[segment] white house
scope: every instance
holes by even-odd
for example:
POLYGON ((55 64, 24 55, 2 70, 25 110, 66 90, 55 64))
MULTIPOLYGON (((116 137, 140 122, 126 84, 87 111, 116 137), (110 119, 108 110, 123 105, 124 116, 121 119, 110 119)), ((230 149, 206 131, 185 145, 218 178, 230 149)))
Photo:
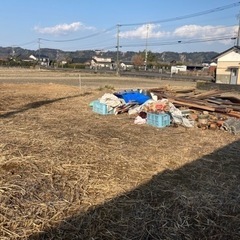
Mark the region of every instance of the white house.
POLYGON ((106 68, 113 69, 113 62, 111 58, 101 58, 94 56, 96 57, 93 57, 90 64, 90 68, 93 69, 97 69, 106 68))
POLYGON ((120 68, 124 70, 129 70, 134 68, 134 64, 133 66, 132 62, 120 62, 120 68))
POLYGON ((171 66, 171 74, 174 74, 180 72, 186 72, 187 70, 187 66, 185 65, 178 65, 176 66, 171 66))
POLYGON ((49 66, 50 60, 48 56, 44 55, 37 56, 37 57, 33 55, 31 55, 30 54, 29 59, 35 61, 39 61, 41 66, 49 66))

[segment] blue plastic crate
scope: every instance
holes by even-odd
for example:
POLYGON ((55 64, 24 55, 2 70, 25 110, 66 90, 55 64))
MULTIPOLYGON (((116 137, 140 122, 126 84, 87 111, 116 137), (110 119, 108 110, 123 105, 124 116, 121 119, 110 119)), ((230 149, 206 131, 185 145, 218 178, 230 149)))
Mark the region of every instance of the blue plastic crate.
POLYGON ((170 115, 163 113, 165 114, 161 113, 147 113, 147 124, 160 128, 162 128, 170 125, 170 115))
POLYGON ((109 107, 105 104, 101 103, 97 100, 93 102, 93 106, 92 110, 97 113, 100 114, 104 115, 113 114, 113 109, 109 110, 109 107))

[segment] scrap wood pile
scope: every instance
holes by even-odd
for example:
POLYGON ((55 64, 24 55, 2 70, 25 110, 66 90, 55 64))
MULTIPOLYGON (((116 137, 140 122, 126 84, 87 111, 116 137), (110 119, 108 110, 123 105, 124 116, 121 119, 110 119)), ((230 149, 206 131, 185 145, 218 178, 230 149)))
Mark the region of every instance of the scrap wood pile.
POLYGON ((204 128, 216 129, 220 127, 235 134, 240 131, 240 98, 224 95, 227 93, 217 89, 199 93, 194 90, 196 89, 181 90, 173 92, 162 88, 163 89, 153 89, 150 91, 157 95, 159 99, 163 98, 167 98, 171 102, 177 107, 181 109, 189 109, 193 112, 190 115, 190 117, 198 122, 197 126, 206 129, 204 128))
POLYGON ((160 98, 164 97, 169 99, 173 103, 177 106, 181 107, 183 106, 188 107, 194 109, 204 110, 217 113, 222 113, 226 115, 235 117, 240 118, 240 98, 229 96, 221 96, 224 92, 220 90, 211 90, 206 92, 200 93, 196 93, 195 89, 186 90, 182 90, 174 92, 167 92, 162 89, 152 89, 151 91, 157 95, 160 98))

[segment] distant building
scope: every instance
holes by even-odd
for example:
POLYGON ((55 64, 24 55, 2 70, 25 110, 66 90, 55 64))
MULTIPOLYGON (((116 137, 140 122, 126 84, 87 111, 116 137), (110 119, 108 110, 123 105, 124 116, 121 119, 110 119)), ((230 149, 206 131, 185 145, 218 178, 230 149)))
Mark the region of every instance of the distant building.
POLYGON ((234 46, 221 53, 215 57, 216 62, 217 60, 216 77, 216 83, 235 84, 240 84, 240 73, 239 69, 240 65, 240 47, 238 46, 234 46))
POLYGON ((90 68, 93 69, 103 69, 101 68, 113 69, 114 65, 114 60, 113 62, 111 58, 101 58, 94 56, 96 57, 93 57, 90 64, 90 68))
POLYGON ((33 61, 40 62, 40 65, 43 66, 49 66, 50 60, 48 56, 44 55, 37 56, 31 55, 30 54, 29 59, 33 61))
POLYGON ((132 62, 120 62, 120 68, 125 71, 128 70, 134 69, 134 64, 133 66, 132 62))
POLYGON ((185 65, 177 65, 175 66, 171 66, 171 74, 175 74, 181 72, 186 72, 187 70, 187 66, 185 65))

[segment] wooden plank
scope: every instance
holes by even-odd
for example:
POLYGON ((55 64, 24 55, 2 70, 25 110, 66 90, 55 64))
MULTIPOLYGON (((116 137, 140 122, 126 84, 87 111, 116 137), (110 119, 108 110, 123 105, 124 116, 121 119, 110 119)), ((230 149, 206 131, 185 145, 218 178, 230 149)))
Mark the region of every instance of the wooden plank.
POLYGON ((174 91, 177 93, 190 93, 195 92, 196 89, 194 88, 189 89, 178 90, 174 91))
POLYGON ((240 106, 237 104, 230 103, 226 102, 217 101, 215 100, 207 99, 208 102, 216 104, 219 106, 221 106, 223 108, 230 108, 236 111, 240 111, 240 106))
POLYGON ((239 105, 240 103, 240 99, 236 97, 226 96, 225 96, 218 97, 224 101, 228 101, 235 104, 239 105))
POLYGON ((229 111, 231 112, 227 113, 227 115, 233 117, 240 118, 240 112, 233 111, 229 111))
POLYGON ((218 96, 222 93, 224 92, 216 89, 215 89, 213 90, 212 90, 202 93, 195 95, 194 96, 194 97, 199 99, 203 99, 207 98, 211 96, 218 96))
POLYGON ((178 100, 173 99, 169 98, 168 100, 173 103, 179 104, 183 106, 186 106, 195 108, 205 110, 214 112, 215 110, 215 108, 210 106, 207 106, 195 103, 178 100))

